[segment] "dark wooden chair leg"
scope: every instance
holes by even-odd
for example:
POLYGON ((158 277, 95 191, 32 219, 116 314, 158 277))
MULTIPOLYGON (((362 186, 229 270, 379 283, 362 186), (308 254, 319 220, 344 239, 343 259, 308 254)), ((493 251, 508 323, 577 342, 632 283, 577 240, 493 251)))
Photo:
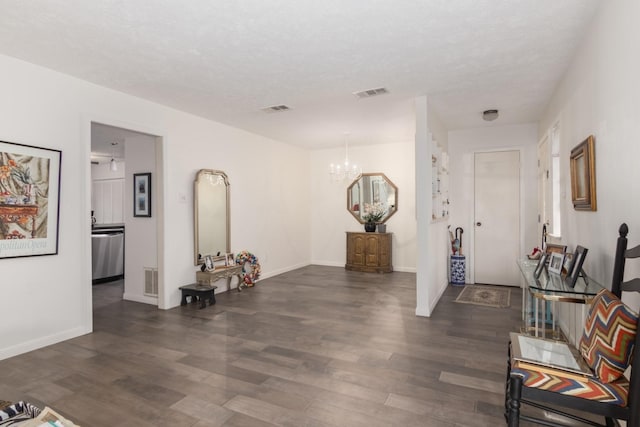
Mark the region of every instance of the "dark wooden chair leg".
POLYGON ((508 345, 507 364, 507 368, 505 384, 505 401, 504 405, 505 411, 504 413, 505 419, 508 423, 509 405, 510 376, 511 372, 511 341, 508 345))
POLYGON ((507 420, 508 424, 508 427, 519 427, 520 409, 520 403, 523 381, 522 377, 518 375, 511 375, 509 382, 509 399, 507 412, 508 414, 507 420))

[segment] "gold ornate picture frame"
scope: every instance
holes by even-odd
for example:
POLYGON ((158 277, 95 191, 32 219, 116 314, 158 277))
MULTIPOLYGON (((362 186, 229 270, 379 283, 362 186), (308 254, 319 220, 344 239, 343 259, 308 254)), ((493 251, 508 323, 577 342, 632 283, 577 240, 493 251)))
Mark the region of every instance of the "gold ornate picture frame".
POLYGON ((570 161, 571 189, 573 206, 575 210, 597 211, 596 194, 595 165, 595 155, 594 138, 591 134, 589 137, 571 150, 570 161))

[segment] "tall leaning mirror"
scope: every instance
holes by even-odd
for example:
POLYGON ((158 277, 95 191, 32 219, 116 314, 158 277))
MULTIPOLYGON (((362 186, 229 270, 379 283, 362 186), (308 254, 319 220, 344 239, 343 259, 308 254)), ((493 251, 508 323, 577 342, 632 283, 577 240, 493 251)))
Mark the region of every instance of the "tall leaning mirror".
POLYGON ((229 183, 227 176, 223 171, 203 169, 197 173, 194 185, 194 257, 195 265, 203 264, 205 256, 209 255, 223 259, 226 253, 230 253, 230 230, 229 183))

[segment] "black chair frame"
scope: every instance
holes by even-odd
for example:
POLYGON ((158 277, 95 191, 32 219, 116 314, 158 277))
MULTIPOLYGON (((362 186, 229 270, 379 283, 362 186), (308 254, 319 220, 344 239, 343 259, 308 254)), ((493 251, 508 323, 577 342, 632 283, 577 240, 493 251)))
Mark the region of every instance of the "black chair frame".
MULTIPOLYGON (((610 427, 619 425, 618 420, 626 420, 628 427, 640 427, 640 333, 636 333, 634 353, 631 364, 630 387, 626 407, 562 394, 523 386, 523 378, 519 375, 511 375, 511 346, 509 345, 507 376, 505 395, 505 417, 509 427, 518 427, 520 419, 551 427, 566 427, 568 424, 560 424, 549 419, 541 419, 521 414, 520 409, 523 404, 538 408, 589 425, 603 427, 610 427), (557 407, 567 408, 576 411, 581 411, 604 417, 605 424, 601 424, 567 412, 557 409, 557 407)), ((623 223, 619 229, 619 237, 617 241, 611 292, 620 298, 622 293, 631 291, 640 292, 640 277, 624 282, 625 259, 640 258, 640 245, 627 249, 627 241, 628 227, 623 223)))

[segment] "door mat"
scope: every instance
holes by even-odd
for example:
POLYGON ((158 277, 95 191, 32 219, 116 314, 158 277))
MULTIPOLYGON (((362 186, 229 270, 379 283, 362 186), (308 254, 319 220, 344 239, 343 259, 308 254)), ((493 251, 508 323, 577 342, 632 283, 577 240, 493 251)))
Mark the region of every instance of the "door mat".
POLYGON ((466 285, 454 302, 479 305, 500 308, 505 308, 510 306, 510 289, 501 287, 492 287, 484 285, 466 285))

